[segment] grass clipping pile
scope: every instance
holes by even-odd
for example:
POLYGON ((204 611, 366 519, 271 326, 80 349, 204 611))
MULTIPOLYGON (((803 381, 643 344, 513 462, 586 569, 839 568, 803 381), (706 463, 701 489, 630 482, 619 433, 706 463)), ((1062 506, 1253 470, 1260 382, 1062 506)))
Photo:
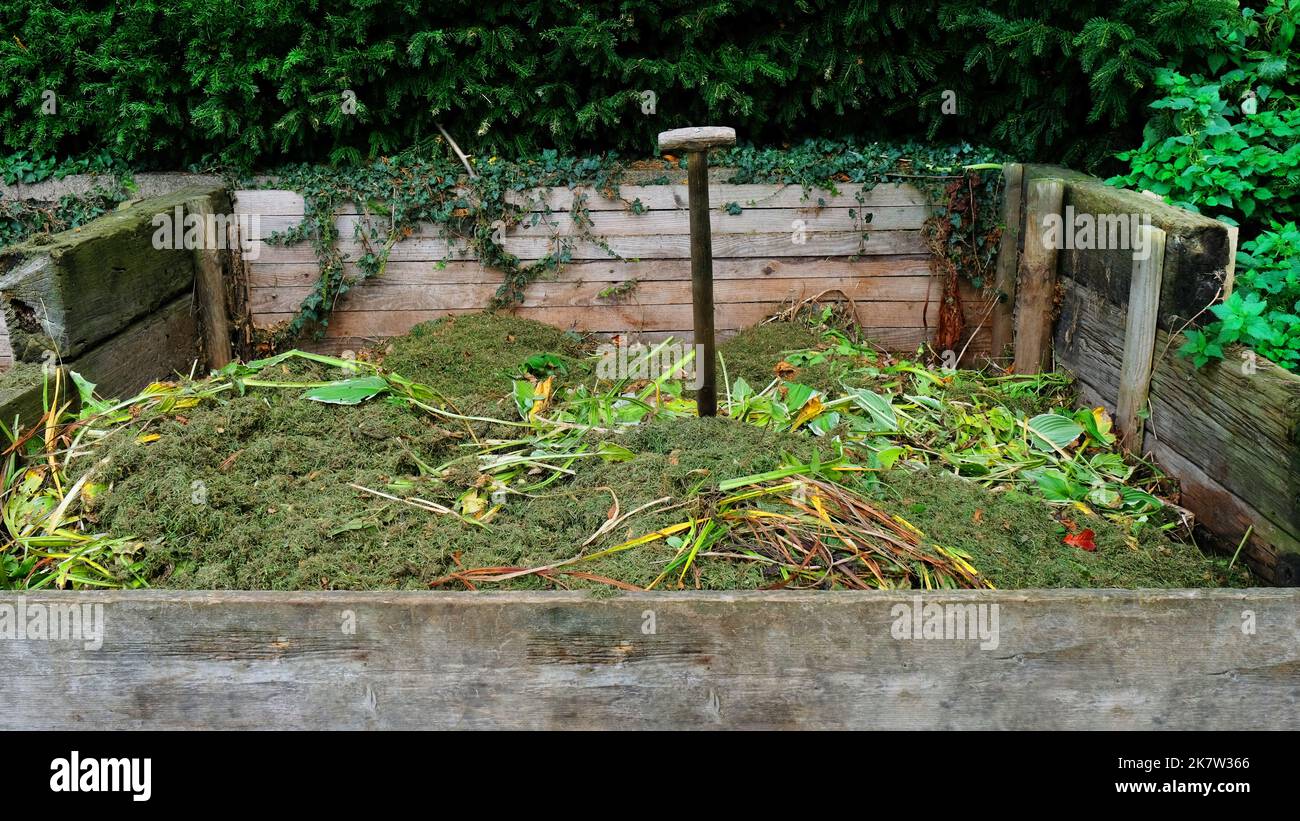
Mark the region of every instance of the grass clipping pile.
POLYGON ((1061 375, 1021 377, 938 370, 883 354, 845 332, 807 321, 766 323, 722 346, 727 378, 718 419, 700 419, 677 374, 637 375, 659 348, 632 348, 629 379, 598 380, 591 346, 575 335, 505 316, 481 314, 427 323, 389 344, 379 364, 293 352, 246 364, 236 363, 205 379, 156 384, 127 401, 102 401, 82 379, 51 385, 47 415, 8 449, 3 496, 8 545, 0 552, 0 581, 7 587, 148 586, 197 589, 429 589, 569 588, 626 589, 1096 587, 1214 586, 1243 583, 1247 576, 1171 537, 1182 525, 1154 468, 1119 455, 1104 410, 1067 411, 1068 381, 1061 375), (70 416, 60 396, 79 391, 81 410, 70 416))

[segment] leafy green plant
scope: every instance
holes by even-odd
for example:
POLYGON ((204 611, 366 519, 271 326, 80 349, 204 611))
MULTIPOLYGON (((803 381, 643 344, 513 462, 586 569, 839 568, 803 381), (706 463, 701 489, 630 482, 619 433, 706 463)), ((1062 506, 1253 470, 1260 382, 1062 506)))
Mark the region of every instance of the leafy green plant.
POLYGON ((525 0, 515 3, 318 3, 313 0, 124 0, 109 4, 69 4, 5 0, 0 5, 0 133, 6 146, 50 155, 107 149, 134 162, 169 167, 230 161, 251 169, 294 159, 350 164, 386 156, 448 129, 472 155, 525 156, 550 147, 566 151, 612 148, 645 154, 659 130, 693 123, 724 122, 752 141, 781 143, 824 134, 882 137, 925 129, 930 137, 990 139, 1026 159, 1101 158, 1111 143, 1131 143, 1154 67, 1191 54, 1235 8, 1229 0, 1077 0, 1073 2, 949 0, 936 4, 742 0, 525 0))
POLYGON ((1293 0, 1271 0, 1262 12, 1244 8, 1239 19, 1218 28, 1217 48, 1204 58, 1210 74, 1163 68, 1155 73, 1155 84, 1165 95, 1150 105, 1155 114, 1147 126, 1141 147, 1117 155, 1130 169, 1111 179, 1112 183, 1149 190, 1182 207, 1204 212, 1232 223, 1288 219, 1300 215, 1300 63, 1295 62, 1292 48, 1300 18, 1300 5, 1293 0))
POLYGON ((1166 95, 1150 106, 1156 113, 1147 127, 1143 145, 1118 155, 1130 168, 1110 182, 1150 190, 1177 205, 1241 226, 1245 239, 1237 256, 1237 277, 1232 295, 1210 309, 1214 319, 1203 327, 1189 330, 1180 351, 1199 367, 1226 356, 1228 345, 1244 345, 1285 367, 1300 371, 1300 237, 1295 224, 1300 214, 1300 64, 1293 51, 1300 22, 1300 1, 1269 0, 1261 10, 1243 8, 1239 19, 1218 28, 1216 46, 1203 57, 1208 74, 1170 69, 1157 71, 1156 82, 1166 95))
MULTIPOLYGON (((631 164, 612 153, 569 158, 549 149, 528 160, 514 161, 490 156, 485 162, 471 162, 472 176, 439 145, 442 138, 375 162, 343 167, 297 164, 274 171, 267 185, 294 189, 305 197, 304 219, 289 230, 272 234, 267 241, 274 244, 310 243, 320 266, 320 276, 294 316, 265 341, 266 348, 284 347, 306 332, 323 331, 338 300, 364 280, 383 274, 391 249, 423 223, 433 223, 446 241, 504 275, 490 307, 517 305, 531 281, 554 272, 571 260, 575 241, 585 240, 619 258, 603 238, 593 233, 587 202, 592 193, 623 201, 630 215, 647 213, 619 194, 631 164), (569 220, 574 230, 554 233, 546 257, 526 263, 505 249, 504 233, 525 222, 534 227, 544 221, 569 220), (344 259, 334 214, 351 201, 368 215, 355 223, 352 238, 364 249, 357 259, 344 259), (575 198, 568 212, 552 212, 536 188, 572 188, 575 198)), ((930 194, 936 209, 933 219, 951 228, 935 251, 977 282, 994 258, 999 173, 1001 153, 964 143, 950 146, 926 146, 913 143, 861 143, 822 139, 785 149, 743 147, 717 152, 713 164, 730 169, 725 182, 801 185, 811 201, 814 190, 836 192, 844 184, 861 184, 865 190, 882 183, 912 182, 930 194), (961 191, 962 197, 949 197, 949 189, 961 191)), ((677 162, 653 160, 636 163, 642 184, 666 183, 677 162), (644 179, 656 162, 663 162, 663 176, 644 179)), ((601 292, 601 297, 616 300, 631 296, 634 281, 601 292)), ((870 215, 854 216, 865 228, 870 215)))
POLYGON ((1288 369, 1300 371, 1300 229, 1292 222, 1284 225, 1274 223, 1271 230, 1244 244, 1238 256, 1239 275, 1237 287, 1225 301, 1210 308, 1217 320, 1201 328, 1188 331, 1180 353, 1191 357, 1198 368, 1212 360, 1225 358, 1228 345, 1241 344, 1288 369))

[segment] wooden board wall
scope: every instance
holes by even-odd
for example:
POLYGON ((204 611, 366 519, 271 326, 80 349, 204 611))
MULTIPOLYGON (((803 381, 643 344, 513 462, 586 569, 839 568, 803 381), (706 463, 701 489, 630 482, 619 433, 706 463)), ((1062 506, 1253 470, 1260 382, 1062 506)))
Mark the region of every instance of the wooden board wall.
MULTIPOLYGON (((1197 369, 1177 352, 1184 339, 1177 331, 1221 292, 1232 265, 1228 226, 1139 193, 1114 188, 1079 173, 1047 166, 1025 166, 1025 180, 1056 176, 1066 181, 1065 203, 1077 214, 1145 214, 1153 225, 1168 233, 1146 428, 1142 449, 1181 482, 1183 503, 1222 546, 1233 550, 1250 530, 1241 555, 1262 578, 1275 583, 1300 583, 1300 378, 1259 357, 1237 358, 1249 352, 1232 349, 1229 361, 1197 369)), ((1132 249, 1069 250, 1058 255, 1060 305, 1054 340, 1054 359, 1077 377, 1083 400, 1116 409, 1133 264, 1132 249)))
MULTIPOLYGON (((714 184, 711 189, 717 327, 724 337, 761 321, 787 303, 838 288, 856 303, 859 320, 878 343, 895 350, 911 350, 930 339, 938 317, 940 283, 931 275, 927 250, 920 230, 929 210, 922 193, 910 185, 806 193, 798 186, 714 184), (743 210, 734 216, 721 208, 735 202, 743 210)), ((685 185, 623 186, 623 200, 610 200, 590 191, 583 192, 596 234, 623 260, 588 240, 577 239, 572 261, 551 278, 531 284, 515 314, 572 330, 689 339, 691 331, 689 233, 685 185), (600 295, 634 279, 636 288, 623 298, 600 295), (634 215, 626 203, 639 199, 648 211, 634 215)), ((340 350, 405 332, 421 321, 484 309, 502 281, 502 273, 479 265, 464 246, 446 242, 435 225, 423 225, 415 234, 394 245, 385 272, 348 293, 336 307, 322 349, 340 350)), ((265 328, 292 318, 320 271, 310 245, 282 246, 264 240, 301 222, 305 203, 295 192, 268 189, 235 191, 237 212, 257 216, 256 245, 246 256, 253 323, 265 328)), ((545 201, 536 226, 529 220, 506 233, 504 246, 527 263, 550 252, 557 236, 574 234, 569 212, 577 194, 566 188, 528 193, 545 201)), ((336 217, 344 252, 354 259, 363 252, 353 233, 362 217, 355 206, 346 206, 336 217)), ((986 313, 980 294, 968 286, 963 290, 969 331, 975 331, 986 313)), ((989 330, 986 326, 976 333, 967 355, 988 353, 989 330)))
MULTIPOLYGON (((102 647, 87 649, 84 641, 0 641, 0 667, 10 708, 0 712, 0 729, 676 729, 1235 729, 1300 729, 1300 590, 1257 589, 1137 591, 1104 590, 640 593, 607 598, 576 592, 526 593, 154 591, 27 592, 25 606, 102 605, 102 647), (998 607, 997 647, 973 639, 899 639, 893 625, 923 598, 924 604, 998 607), (1255 630, 1242 632, 1246 611, 1255 630)), ((19 597, 0 594, 0 604, 17 608, 19 597)))

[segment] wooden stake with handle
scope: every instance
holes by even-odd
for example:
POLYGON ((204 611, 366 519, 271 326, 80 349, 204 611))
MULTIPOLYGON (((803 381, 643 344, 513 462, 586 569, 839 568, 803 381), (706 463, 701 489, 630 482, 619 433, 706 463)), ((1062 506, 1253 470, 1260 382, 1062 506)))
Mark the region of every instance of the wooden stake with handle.
POLYGON ((692 289, 694 339, 702 361, 697 364, 702 376, 697 398, 699 416, 717 416, 716 365, 708 163, 707 153, 710 148, 736 144, 735 129, 720 127, 692 127, 661 132, 658 137, 658 146, 661 153, 684 151, 688 156, 688 182, 689 220, 691 237, 692 289))

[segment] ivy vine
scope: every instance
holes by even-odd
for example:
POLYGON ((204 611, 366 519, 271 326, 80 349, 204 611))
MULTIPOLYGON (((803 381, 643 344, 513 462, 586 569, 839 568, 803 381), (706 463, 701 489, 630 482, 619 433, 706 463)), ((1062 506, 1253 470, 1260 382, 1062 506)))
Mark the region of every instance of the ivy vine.
MULTIPOLYGON (((273 245, 311 244, 321 273, 296 315, 273 332, 266 346, 280 347, 307 333, 322 335, 339 300, 352 288, 383 273, 393 247, 425 223, 435 225, 441 237, 504 275, 490 306, 493 310, 520 303, 530 282, 555 273, 572 259, 576 242, 586 240, 621 260, 604 238, 594 234, 587 204, 592 193, 622 202, 630 214, 642 214, 648 210, 639 199, 623 199, 620 187, 632 179, 638 184, 665 184, 682 177, 686 158, 628 162, 611 153, 578 158, 547 151, 533 159, 509 161, 494 157, 471 161, 473 174, 438 146, 426 145, 365 165, 337 168, 301 164, 278 169, 263 186, 294 189, 304 197, 304 217, 299 224, 266 238, 273 245), (573 232, 554 232, 545 256, 526 264, 504 248, 504 235, 520 224, 554 223, 553 211, 539 190, 563 188, 573 190, 573 204, 561 218, 572 221, 573 232), (352 236, 362 249, 360 259, 344 259, 335 214, 350 202, 362 213, 352 236)), ((766 149, 743 146, 715 152, 710 163, 728 170, 725 182, 801 185, 811 201, 815 191, 838 193, 838 185, 861 185, 863 192, 885 182, 911 182, 924 190, 950 228, 942 231, 945 256, 979 285, 997 241, 979 230, 995 228, 998 155, 966 144, 942 148, 915 144, 853 144, 840 141, 812 140, 791 149, 766 149), (949 184, 970 179, 971 202, 957 203, 949 184)), ((867 241, 871 214, 860 207, 852 216, 867 241)), ((723 207, 734 213, 742 204, 730 203, 723 207)))

